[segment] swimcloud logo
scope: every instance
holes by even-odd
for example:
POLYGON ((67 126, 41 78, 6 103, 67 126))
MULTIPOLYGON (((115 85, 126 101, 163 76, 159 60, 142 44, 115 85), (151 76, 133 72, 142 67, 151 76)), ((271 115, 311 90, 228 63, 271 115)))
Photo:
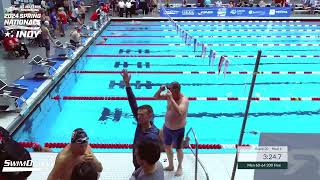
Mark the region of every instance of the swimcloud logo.
POLYGON ((3 170, 1 171, 6 172, 13 172, 30 171, 40 171, 40 169, 38 168, 33 168, 33 161, 31 160, 21 161, 17 161, 5 160, 4 163, 3 170))

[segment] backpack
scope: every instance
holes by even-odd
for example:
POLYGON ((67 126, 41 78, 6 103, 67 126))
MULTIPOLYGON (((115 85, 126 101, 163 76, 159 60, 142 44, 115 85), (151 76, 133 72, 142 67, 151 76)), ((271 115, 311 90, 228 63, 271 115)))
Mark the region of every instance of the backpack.
POLYGON ((0 177, 4 176, 5 177, 9 180, 19 180, 26 179, 31 173, 31 171, 19 172, 2 172, 5 160, 20 161, 27 160, 31 160, 31 157, 29 152, 22 146, 19 143, 12 139, 12 138, 7 130, 0 126, 0 177))

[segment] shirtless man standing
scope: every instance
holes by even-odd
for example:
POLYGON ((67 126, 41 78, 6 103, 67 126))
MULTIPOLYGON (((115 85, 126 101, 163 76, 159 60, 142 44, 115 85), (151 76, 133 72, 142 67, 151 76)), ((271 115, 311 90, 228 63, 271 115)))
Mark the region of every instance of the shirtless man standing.
POLYGON ((84 130, 82 128, 78 128, 73 131, 73 132, 71 140, 71 143, 69 144, 57 155, 54 167, 50 173, 48 179, 49 180, 70 180, 73 169, 76 165, 82 162, 92 162, 97 172, 101 172, 103 168, 102 169, 102 164, 98 161, 94 155, 91 150, 91 148, 88 144, 88 137, 84 130))
POLYGON ((165 117, 165 123, 163 127, 163 134, 164 138, 165 148, 169 162, 169 166, 164 169, 170 171, 174 171, 173 158, 173 154, 172 145, 175 145, 177 153, 178 161, 178 166, 177 170, 175 174, 177 176, 181 176, 182 174, 183 149, 182 145, 184 136, 186 121, 187 114, 189 102, 187 97, 180 93, 181 88, 179 82, 173 82, 167 86, 162 85, 159 90, 155 93, 154 98, 159 99, 167 100, 167 111, 165 117), (167 88, 166 94, 162 94, 160 93, 167 88))

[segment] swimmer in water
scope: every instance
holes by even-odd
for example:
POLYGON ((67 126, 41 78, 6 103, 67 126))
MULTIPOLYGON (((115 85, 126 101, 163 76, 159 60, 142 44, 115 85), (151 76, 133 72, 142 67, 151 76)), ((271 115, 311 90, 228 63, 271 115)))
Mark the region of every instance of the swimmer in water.
POLYGON ((97 44, 105 44, 107 41, 107 37, 104 38, 100 39, 102 40, 99 40, 97 44))
POLYGON ((122 36, 124 34, 117 32, 112 32, 111 35, 116 36, 122 36))

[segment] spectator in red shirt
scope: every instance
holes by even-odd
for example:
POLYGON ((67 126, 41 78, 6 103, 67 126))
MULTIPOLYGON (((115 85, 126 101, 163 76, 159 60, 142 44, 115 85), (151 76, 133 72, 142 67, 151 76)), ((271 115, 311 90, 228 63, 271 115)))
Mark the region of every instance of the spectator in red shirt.
POLYGON ((98 11, 94 11, 91 16, 90 18, 91 24, 93 29, 96 30, 97 29, 96 26, 97 21, 99 17, 98 13, 96 12, 98 11))
POLYGON ((60 7, 58 10, 58 11, 57 15, 59 24, 61 37, 64 37, 65 35, 65 27, 67 23, 67 16, 65 12, 64 11, 63 7, 60 7))
POLYGON ((19 57, 23 55, 25 56, 25 58, 26 60, 29 56, 30 55, 28 50, 25 44, 20 42, 15 36, 16 35, 12 35, 5 37, 3 40, 3 44, 4 48, 7 52, 18 51, 19 55, 19 57))

